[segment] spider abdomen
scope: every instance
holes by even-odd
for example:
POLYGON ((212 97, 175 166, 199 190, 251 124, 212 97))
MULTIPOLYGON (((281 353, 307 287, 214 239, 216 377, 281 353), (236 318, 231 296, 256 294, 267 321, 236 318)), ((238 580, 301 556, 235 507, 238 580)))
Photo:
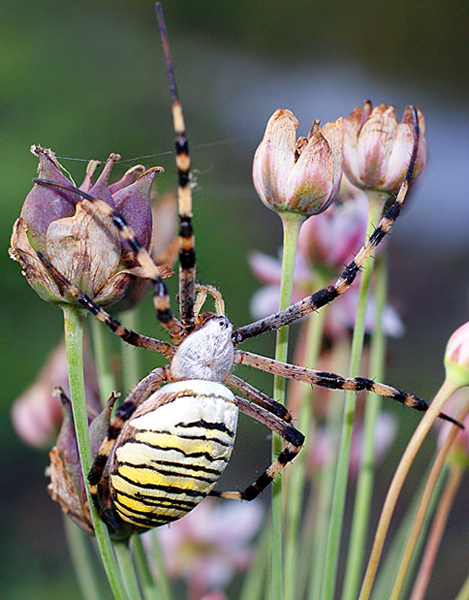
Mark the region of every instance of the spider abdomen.
POLYGON ((233 394, 222 384, 200 380, 190 380, 169 384, 156 392, 138 409, 122 430, 112 454, 109 469, 111 493, 115 509, 123 520, 139 528, 149 528, 165 524, 181 517, 197 505, 213 488, 226 466, 231 456, 236 432, 238 409, 233 394))

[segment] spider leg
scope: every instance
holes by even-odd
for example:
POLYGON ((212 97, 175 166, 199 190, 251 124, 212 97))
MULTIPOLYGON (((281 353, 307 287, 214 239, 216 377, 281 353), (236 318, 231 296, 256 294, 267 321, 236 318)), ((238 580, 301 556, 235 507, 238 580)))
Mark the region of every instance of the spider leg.
POLYGON ((156 9, 169 83, 172 105, 172 113, 175 135, 176 157, 176 164, 178 172, 178 208, 180 225, 179 230, 180 247, 179 252, 179 310, 182 323, 187 328, 192 328, 194 320, 195 287, 196 269, 195 245, 192 224, 192 194, 190 176, 190 161, 188 143, 185 132, 185 126, 183 114, 178 94, 173 67, 171 59, 161 3, 156 3, 156 9))
POLYGON ((419 136, 418 116, 414 106, 413 112, 414 122, 415 140, 411 158, 405 177, 394 202, 387 210, 374 231, 351 263, 347 266, 334 284, 327 287, 270 316, 239 328, 233 332, 234 343, 238 344, 249 338, 254 337, 269 331, 277 330, 298 320, 319 309, 323 306, 331 302, 350 287, 360 269, 389 231, 399 215, 408 192, 417 155, 419 136))
POLYGON ((272 481, 283 469, 287 463, 292 461, 301 449, 304 441, 304 435, 296 429, 289 423, 280 418, 268 410, 249 401, 243 398, 236 396, 236 401, 240 411, 265 425, 270 429, 280 435, 287 443, 278 457, 257 479, 254 483, 250 485, 243 491, 231 491, 227 492, 215 491, 211 491, 210 495, 224 498, 246 500, 252 500, 258 496, 272 481))
POLYGON ((170 366, 155 369, 140 382, 136 386, 116 412, 110 423, 108 434, 102 443, 95 458, 91 469, 88 475, 91 496, 95 507, 100 517, 107 523, 111 530, 115 530, 119 519, 115 512, 110 501, 108 490, 107 480, 104 476, 106 465, 115 443, 125 423, 132 415, 140 404, 146 400, 163 383, 171 380, 170 366))
POLYGON ((246 396, 251 401, 272 413, 276 416, 287 422, 292 422, 292 416, 286 407, 281 404, 274 401, 268 396, 255 388, 245 381, 230 373, 225 377, 224 382, 225 383, 233 388, 238 392, 246 396))
MULTIPOLYGON (((423 399, 390 386, 362 377, 346 378, 336 374, 285 363, 244 351, 236 350, 234 362, 238 364, 244 364, 272 374, 326 388, 338 390, 365 391, 373 392, 381 396, 386 397, 406 405, 419 411, 425 412, 429 406, 423 399)), ((439 413, 440 418, 462 427, 459 422, 444 413, 439 413)))
POLYGON ((85 294, 69 281, 52 265, 48 259, 39 252, 37 252, 38 257, 47 269, 61 285, 67 293, 74 297, 79 304, 94 315, 118 336, 128 343, 135 346, 155 351, 160 353, 171 359, 174 354, 174 347, 169 344, 147 336, 142 335, 128 329, 119 323, 116 319, 94 302, 85 294))

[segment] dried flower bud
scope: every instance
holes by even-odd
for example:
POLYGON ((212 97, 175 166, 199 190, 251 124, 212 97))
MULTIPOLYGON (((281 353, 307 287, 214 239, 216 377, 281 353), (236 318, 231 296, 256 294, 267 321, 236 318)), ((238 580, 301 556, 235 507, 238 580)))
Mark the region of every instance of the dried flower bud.
MULTIPOLYGON (((343 154, 344 170, 352 183, 360 188, 387 193, 396 193, 401 185, 407 170, 414 143, 415 135, 411 106, 406 106, 401 123, 397 122, 394 106, 387 107, 383 104, 373 109, 370 101, 366 101, 363 107, 356 108, 349 116, 344 119, 344 149, 343 154)), ((413 174, 414 179, 421 173, 426 161, 425 120, 419 110, 418 115, 420 130, 419 147, 413 174)))
POLYGON ((444 362, 446 371, 447 378, 460 387, 469 386, 469 322, 466 323, 458 328, 451 336, 447 344, 444 362))
MULTIPOLYGON (((114 303, 123 296, 130 283, 140 272, 136 265, 111 218, 93 207, 91 203, 71 191, 35 184, 25 201, 20 217, 15 224, 11 241, 10 256, 20 263, 27 280, 41 297, 52 302, 76 302, 74 298, 66 295, 38 258, 36 250, 44 254, 55 268, 97 303, 102 305, 114 303)), ((155 175, 162 169, 153 167, 134 182, 142 167, 132 168, 114 185, 113 194, 109 185, 109 177, 114 163, 121 157, 113 154, 107 161, 99 178, 93 183, 96 161, 89 163, 82 189, 89 191, 90 195, 103 201, 122 212, 131 228, 136 230, 137 235, 146 249, 150 246, 152 225, 150 203, 150 191, 155 175)), ((39 177, 72 187, 72 182, 63 175, 52 151, 34 145, 31 151, 39 157, 39 177)))
POLYGON ((256 152, 253 164, 253 178, 256 189, 263 203, 273 210, 280 212, 294 212, 307 217, 324 211, 331 203, 339 188, 342 171, 342 159, 343 127, 341 118, 333 123, 326 123, 321 129, 317 120, 313 123, 307 138, 296 138, 296 133, 299 123, 291 111, 278 109, 269 120, 263 139, 256 152))

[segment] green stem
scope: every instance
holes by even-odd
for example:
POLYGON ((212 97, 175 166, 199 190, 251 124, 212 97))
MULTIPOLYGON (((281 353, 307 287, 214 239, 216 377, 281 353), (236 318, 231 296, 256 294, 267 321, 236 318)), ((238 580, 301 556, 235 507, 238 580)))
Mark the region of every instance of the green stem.
MULTIPOLYGON (((83 362, 83 330, 86 313, 81 308, 68 304, 62 306, 64 314, 64 320, 65 338, 72 406, 77 440, 83 476, 85 483, 92 464, 92 458, 88 426, 88 418, 85 397, 83 362)), ((123 584, 113 550, 107 527, 97 514, 94 507, 88 486, 85 485, 86 492, 96 537, 107 576, 113 593, 116 600, 129 600, 123 584)))
POLYGON ((129 541, 128 539, 124 541, 114 542, 114 548, 117 559, 126 590, 130 598, 137 600, 141 600, 141 595, 131 554, 129 546, 129 541))
MULTIPOLYGON (((140 370, 139 351, 136 347, 126 343, 122 344, 122 357, 123 389, 129 391, 140 381, 140 370)), ((122 312, 121 319, 122 324, 129 330, 138 331, 138 311, 134 309, 122 312)))
POLYGON ((141 585, 143 595, 146 600, 154 600, 157 592, 156 585, 148 565, 147 555, 141 539, 141 535, 136 534, 132 536, 132 548, 137 571, 141 585))
POLYGON ((171 587, 167 575, 162 555, 160 543, 155 529, 152 529, 149 533, 152 543, 152 552, 155 563, 157 574, 156 580, 159 594, 158 599, 161 600, 171 600, 172 596, 171 587))
MULTIPOLYGON (((298 583, 298 549, 299 529, 304 492, 306 474, 308 435, 306 435, 305 445, 295 461, 295 466, 289 474, 287 489, 286 514, 285 555, 285 591, 284 596, 285 600, 292 600, 296 595, 298 583)), ((319 354, 323 335, 326 311, 323 310, 309 317, 306 336, 306 348, 302 363, 309 367, 316 365, 319 354)), ((311 387, 306 385, 302 384, 298 420, 296 427, 307 434, 311 428, 313 413, 313 404, 311 396, 311 387)), ((317 286, 322 289, 324 282, 321 278, 317 286)))
POLYGON ((418 451, 432 425, 448 399, 459 386, 446 378, 433 401, 429 406, 408 444, 395 473, 387 494, 382 510, 375 537, 360 593, 359 600, 368 600, 371 592, 387 533, 397 500, 408 473, 418 451))
POLYGON ((91 319, 91 325, 92 335, 94 355, 96 363, 96 367, 98 375, 98 380, 101 402, 103 403, 109 398, 112 391, 115 390, 115 382, 114 377, 110 369, 109 352, 108 343, 107 345, 105 326, 97 319, 91 319))
MULTIPOLYGON (((283 255, 279 310, 290 306, 292 292, 295 260, 298 236, 301 225, 304 220, 304 216, 294 213, 280 213, 282 219, 284 236, 283 243, 283 255)), ((277 476, 272 485, 272 545, 271 594, 272 600, 282 600, 283 588, 283 559, 282 536, 282 495, 281 478, 277 476)), ((275 360, 286 362, 288 358, 288 326, 277 330, 275 360)), ((284 405, 286 385, 285 379, 275 376, 274 381, 273 399, 284 405)), ((274 461, 282 450, 282 439, 274 433, 272 443, 272 454, 274 461)))
POLYGON ((87 542, 88 535, 72 522, 72 520, 64 515, 64 526, 68 545, 77 578, 83 597, 87 600, 102 600, 102 596, 93 567, 90 555, 90 548, 87 542))
MULTIPOLYGON (((326 551, 326 559, 321 598, 323 600, 332 600, 335 592, 338 559, 343 523, 347 485, 353 422, 356 404, 356 394, 352 390, 345 394, 343 421, 332 503, 328 540, 326 551)), ((356 319, 352 342, 350 367, 349 372, 350 377, 355 377, 359 375, 364 339, 366 309, 373 267, 372 263, 369 259, 363 267, 359 295, 356 319)), ((381 215, 382 203, 370 197, 367 237, 372 233, 375 224, 381 215)))
MULTIPOLYGON (((376 394, 367 394, 364 417, 364 436, 360 470, 358 477, 346 570, 342 595, 343 600, 356 597, 360 583, 364 560, 365 541, 368 529, 374 478, 375 446, 375 439, 376 425, 382 403, 381 397, 376 394)), ((382 324, 382 318, 387 298, 387 262, 385 254, 376 260, 375 277, 376 323, 372 338, 370 357, 369 376, 379 381, 383 380, 386 348, 386 339, 382 324)))
POLYGON ((262 600, 264 595, 264 585, 268 563, 266 559, 269 554, 270 528, 264 527, 259 538, 254 559, 244 579, 243 585, 239 599, 242 600, 262 600))
MULTIPOLYGON (((326 420, 324 425, 326 438, 328 442, 328 452, 314 479, 317 501, 312 550, 301 555, 311 556, 310 563, 312 565, 308 593, 308 599, 316 600, 320 597, 325 561, 325 549, 327 545, 328 533, 328 525, 330 521, 331 508, 334 491, 334 478, 340 437, 341 423, 343 411, 343 398, 328 399, 326 420)), ((332 362, 339 373, 345 371, 345 364, 349 362, 350 347, 348 339, 343 338, 335 344, 332 362)))
POLYGON ((457 596, 454 600, 469 600, 469 576, 468 576, 457 596))

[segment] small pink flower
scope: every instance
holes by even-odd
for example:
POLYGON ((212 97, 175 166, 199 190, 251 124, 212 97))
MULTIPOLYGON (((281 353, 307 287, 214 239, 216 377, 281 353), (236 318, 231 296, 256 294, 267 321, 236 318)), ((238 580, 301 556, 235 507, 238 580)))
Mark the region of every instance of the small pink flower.
POLYGON ((445 365, 447 377, 460 387, 469 386, 469 321, 456 330, 451 336, 447 344, 445 356, 445 365))
POLYGON ((236 572, 246 570, 251 563, 252 553, 250 542, 259 530, 264 514, 262 504, 258 501, 247 503, 226 502, 220 503, 208 498, 189 514, 168 526, 161 527, 158 532, 165 562, 169 575, 175 578, 180 577, 186 580, 191 591, 191 599, 200 598, 210 590, 220 588, 228 583, 236 572))
MULTIPOLYGON (((344 119, 344 170, 351 182, 355 185, 365 189, 388 193, 393 193, 397 192, 405 176, 414 144, 415 134, 411 107, 406 107, 401 123, 397 122, 394 106, 387 107, 383 104, 372 109, 371 101, 366 101, 363 107, 356 108, 349 116, 344 119)), ((421 173, 426 161, 425 121, 423 115, 419 111, 418 116, 420 128, 420 135, 418 153, 413 175, 414 180, 421 173)))
MULTIPOLYGON (((35 381, 12 405, 11 417, 15 431, 22 440, 31 446, 38 448, 49 448, 55 440, 63 419, 62 405, 59 399, 54 393, 54 389, 58 386, 62 387, 67 394, 69 389, 68 380, 68 372, 65 349, 65 345, 62 341, 48 359, 35 381)), ((87 402, 90 410, 97 414, 101 410, 95 370, 89 353, 85 353, 86 387, 87 402)))
MULTIPOLYGON (((397 419, 392 415, 388 413, 382 413, 377 417, 376 427, 374 435, 375 464, 379 464, 383 460, 390 448, 396 436, 397 430, 397 419)), ((337 440, 331 439, 331 432, 322 427, 314 433, 313 442, 309 450, 310 460, 313 468, 318 468, 327 463, 328 459, 334 454, 335 447, 337 440)), ((360 470, 363 441, 364 428, 362 423, 357 423, 353 430, 351 445, 351 452, 349 466, 349 475, 355 478, 360 470)))
POLYGON ((256 189, 261 199, 266 206, 278 212, 294 212, 306 217, 318 214, 326 209, 332 202, 339 188, 342 171, 343 124, 341 118, 333 123, 327 123, 320 129, 318 120, 313 123, 307 138, 296 138, 296 133, 299 123, 291 111, 278 109, 268 121, 264 137, 255 154, 253 165, 253 178, 256 189))

